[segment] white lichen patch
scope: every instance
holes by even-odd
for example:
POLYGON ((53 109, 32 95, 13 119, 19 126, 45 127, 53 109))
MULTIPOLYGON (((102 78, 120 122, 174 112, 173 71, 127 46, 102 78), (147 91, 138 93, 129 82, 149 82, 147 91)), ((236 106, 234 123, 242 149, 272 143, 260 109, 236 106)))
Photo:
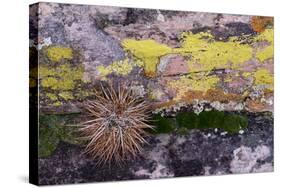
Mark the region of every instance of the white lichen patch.
POLYGON ((176 145, 180 145, 186 142, 186 138, 183 136, 178 136, 175 143, 176 145))
POLYGON ((211 167, 210 166, 206 166, 205 168, 204 166, 204 173, 205 171, 204 175, 211 175, 210 172, 211 167))
POLYGON ((198 116, 204 109, 204 106, 207 101, 203 100, 204 101, 195 100, 193 104, 193 108, 194 114, 195 112, 198 116))
POLYGON ((161 164, 158 164, 153 172, 150 173, 147 169, 141 169, 135 172, 135 175, 140 176, 147 176, 151 179, 161 178, 168 177, 174 177, 174 174, 167 169, 167 167, 161 164))
POLYGON ((145 97, 143 96, 147 93, 146 92, 143 85, 132 85, 134 86, 130 86, 131 90, 133 91, 135 95, 142 97, 145 97))
POLYGON ((137 176, 150 176, 148 177, 152 179, 156 178, 173 177, 174 177, 174 174, 168 166, 168 149, 164 146, 166 146, 169 144, 171 136, 165 134, 157 136, 159 142, 146 156, 146 160, 152 161, 156 163, 156 167, 154 168, 152 172, 151 171, 150 169, 145 169, 142 167, 136 171, 132 172, 137 176))
POLYGON ((45 46, 50 46, 52 43, 51 37, 46 37, 48 38, 44 38, 43 41, 41 41, 38 45, 37 49, 39 50, 43 48, 45 46))
POLYGON ((218 101, 215 101, 209 104, 215 109, 219 111, 223 111, 224 109, 224 105, 218 101))
POLYGON ((264 160, 268 157, 269 157, 271 153, 269 147, 264 145, 259 145, 261 146, 257 146, 253 151, 251 147, 242 146, 234 150, 233 153, 234 157, 230 164, 230 171, 233 173, 248 173, 257 171, 257 169, 263 168, 265 167, 258 167, 258 165, 257 161, 260 160, 264 160))
POLYGON ((222 111, 240 111, 244 109, 245 109, 245 105, 243 104, 244 103, 231 101, 227 103, 222 103, 218 101, 215 101, 210 103, 211 107, 215 109, 215 110, 222 111))
POLYGON ((272 172, 273 171, 273 167, 272 163, 267 163, 260 165, 260 167, 257 167, 253 169, 253 172, 259 173, 262 172, 272 172))

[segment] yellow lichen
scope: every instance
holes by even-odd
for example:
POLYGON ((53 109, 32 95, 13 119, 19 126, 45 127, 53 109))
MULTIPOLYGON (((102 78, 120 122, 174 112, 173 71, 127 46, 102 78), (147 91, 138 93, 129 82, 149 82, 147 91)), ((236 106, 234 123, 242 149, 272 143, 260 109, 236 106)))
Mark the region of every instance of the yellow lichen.
POLYGON ((265 60, 272 59, 274 55, 274 34, 273 29, 266 29, 259 35, 255 38, 255 41, 260 42, 264 41, 269 43, 265 48, 259 49, 258 50, 256 53, 256 57, 260 60, 258 61, 264 62, 265 60))
POLYGON ((56 106, 61 106, 62 104, 62 102, 58 101, 55 102, 51 105, 56 106))
POLYGON ((126 58, 126 59, 118 61, 115 61, 111 64, 107 66, 102 66, 104 65, 97 66, 97 70, 99 74, 100 77, 104 78, 108 75, 112 73, 115 73, 116 75, 120 75, 124 76, 129 74, 133 69, 134 65, 135 67, 136 65, 130 62, 128 58, 126 58))
POLYGON ((44 87, 49 87, 53 89, 57 89, 58 87, 58 83, 59 83, 57 79, 52 77, 48 77, 46 78, 41 81, 41 85, 44 87))
POLYGON ((232 37, 226 42, 220 41, 216 41, 210 33, 206 32, 202 32, 195 34, 190 33, 192 32, 186 32, 182 34, 182 47, 174 50, 179 53, 183 55, 192 57, 190 61, 188 61, 188 66, 190 70, 195 71, 209 70, 223 68, 235 68, 246 61, 252 58, 253 49, 250 45, 246 44, 242 44, 238 41, 237 37, 232 37))
POLYGON ((96 68, 98 72, 100 77, 102 77, 102 78, 107 76, 107 75, 112 73, 112 72, 111 68, 103 66, 104 65, 98 65, 100 66, 96 66, 98 67, 96 68))
POLYGON ((230 69, 238 69, 241 65, 255 56, 258 59, 262 62, 273 57, 273 29, 265 29, 263 32, 253 38, 253 42, 267 41, 270 45, 263 49, 258 49, 255 55, 254 53, 253 46, 243 41, 238 37, 230 37, 228 41, 217 41, 210 32, 202 32, 195 34, 191 32, 183 32, 181 36, 181 47, 177 48, 171 48, 166 45, 158 43, 153 40, 141 40, 125 39, 122 43, 123 48, 132 54, 137 59, 141 62, 140 66, 144 68, 145 75, 149 77, 155 77, 158 63, 161 56, 173 53, 177 54, 177 53, 190 58, 187 63, 190 72, 205 71, 209 71, 215 69, 225 68, 230 69))
POLYGON ((274 39, 274 33, 273 29, 267 29, 265 30, 254 38, 254 40, 255 42, 266 41, 270 43, 273 43, 274 39))
POLYGON ((274 55, 274 49, 273 45, 271 45, 267 47, 262 50, 260 50, 256 53, 256 57, 258 58, 260 62, 264 62, 265 60, 272 59, 274 55))
POLYGON ((74 99, 73 94, 74 90, 77 86, 77 83, 79 83, 83 82, 83 74, 84 70, 82 65, 75 65, 75 66, 68 63, 59 63, 61 64, 55 66, 51 66, 47 64, 41 64, 39 67, 39 79, 41 87, 45 88, 49 88, 45 91, 44 92, 46 97, 54 102, 50 105, 57 106, 58 106, 62 105, 62 101, 60 101, 58 97, 59 97, 64 100, 69 100, 74 99))
POLYGON ((159 58, 164 55, 172 52, 171 48, 163 44, 157 43, 156 41, 152 40, 139 40, 141 41, 130 39, 124 39, 122 43, 123 48, 131 53, 137 58, 143 62, 143 66, 144 70, 146 76, 150 77, 154 77, 156 76, 156 72, 157 66, 159 62, 159 58))
POLYGON ((55 94, 51 93, 46 93, 46 95, 50 100, 54 101, 58 100, 57 96, 55 94))
POLYGON ((48 87, 55 90, 67 90, 74 89, 75 81, 78 80, 82 80, 83 76, 83 70, 82 66, 78 66, 74 67, 68 64, 62 64, 56 67, 52 67, 43 65, 39 66, 39 77, 41 80, 41 85, 44 87, 48 87))
POLYGON ((65 92, 61 92, 60 91, 59 96, 65 100, 69 100, 74 98, 71 92, 63 91, 65 92))
POLYGON ((51 46, 46 49, 47 53, 47 57, 52 61, 54 62, 58 62, 62 60, 63 59, 67 59, 69 60, 73 58, 73 50, 70 48, 59 46, 51 46))
POLYGON ((244 72, 242 73, 243 77, 247 78, 251 76, 253 74, 250 72, 244 72))
POLYGON ((129 61, 129 59, 126 59, 122 61, 116 61, 112 63, 111 68, 113 72, 119 75, 123 75, 123 76, 128 74, 132 71, 133 67, 133 66, 129 61))
POLYGON ((46 66, 44 65, 40 65, 39 68, 39 78, 42 78, 50 76, 55 76, 57 73, 56 69, 53 67, 46 66))
POLYGON ((257 70, 254 74, 255 82, 256 85, 266 85, 268 89, 273 90, 273 86, 274 82, 273 74, 271 73, 266 69, 261 69, 257 70))
POLYGON ((174 100, 180 100, 185 96, 188 91, 200 91, 204 93, 208 90, 212 88, 215 88, 220 79, 216 76, 207 76, 195 74, 195 75, 191 77, 189 76, 181 76, 180 79, 176 80, 169 81, 167 86, 173 89, 177 92, 176 96, 174 100))

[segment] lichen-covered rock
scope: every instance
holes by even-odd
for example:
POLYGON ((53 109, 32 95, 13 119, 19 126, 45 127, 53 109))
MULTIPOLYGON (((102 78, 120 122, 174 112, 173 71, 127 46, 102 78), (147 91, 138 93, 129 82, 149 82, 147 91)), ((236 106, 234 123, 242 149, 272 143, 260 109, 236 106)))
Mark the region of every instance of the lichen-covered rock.
MULTIPOLYGON (((266 96, 273 92, 273 23, 271 18, 236 15, 213 14, 209 13, 157 10, 135 9, 112 7, 72 5, 65 6, 52 3, 39 3, 38 7, 31 9, 31 31, 39 31, 37 41, 31 37, 31 45, 36 46, 39 53, 39 72, 43 72, 46 67, 53 70, 61 69, 56 63, 60 64, 69 63, 76 66, 71 68, 73 77, 58 79, 51 77, 44 78, 44 73, 39 79, 39 84, 43 91, 50 88, 61 91, 48 91, 47 96, 42 95, 41 110, 61 113, 65 110, 79 112, 79 101, 92 96, 91 90, 98 81, 129 80, 136 82, 146 90, 151 85, 159 85, 153 90, 146 93, 152 96, 159 96, 159 90, 163 93, 162 97, 156 97, 151 102, 174 105, 180 103, 192 104, 198 100, 206 100, 210 103, 215 102, 225 103, 212 98, 210 90, 222 91, 222 95, 227 96, 240 95, 240 99, 229 97, 228 102, 239 104, 247 100, 249 104, 242 109, 254 111, 272 111, 273 107, 266 96), (38 10, 39 22, 35 17, 38 10), (194 99, 194 93, 199 94, 194 99), (266 103, 263 107, 260 103, 266 103)), ((67 65, 59 65, 63 66, 62 71, 67 65)), ((61 73, 53 73, 57 75, 61 73)))
POLYGON ((40 116, 39 121, 39 176, 40 184, 55 184, 106 181, 205 175, 214 175, 234 173, 269 172, 273 171, 273 134, 274 68, 274 31, 273 19, 269 17, 250 16, 208 13, 126 8, 103 6, 89 6, 69 4, 39 3, 30 8, 30 82, 31 96, 38 91, 40 116), (73 129, 87 118, 82 115, 84 101, 95 99, 98 86, 103 83, 128 87, 151 105, 151 123, 155 128, 146 139, 149 144, 143 145, 143 151, 135 159, 124 161, 121 167, 114 163, 102 166, 97 165, 97 161, 84 154, 84 143, 77 139, 78 135, 73 134, 73 129), (70 121, 69 114, 75 115, 74 121, 70 121))

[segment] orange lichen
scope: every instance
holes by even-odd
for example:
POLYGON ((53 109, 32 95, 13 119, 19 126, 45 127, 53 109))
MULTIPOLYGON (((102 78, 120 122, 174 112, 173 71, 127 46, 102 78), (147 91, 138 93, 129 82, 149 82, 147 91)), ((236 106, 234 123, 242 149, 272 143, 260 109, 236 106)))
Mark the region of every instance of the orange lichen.
POLYGON ((204 97, 206 100, 213 101, 227 102, 228 101, 238 101, 242 100, 243 97, 239 95, 232 93, 226 93, 222 90, 218 89, 210 89, 205 93, 204 97))
POLYGON ((202 91, 194 90, 190 90, 186 92, 185 93, 182 97, 181 100, 182 102, 191 103, 195 100, 197 99, 198 100, 202 100, 204 97, 204 93, 202 91))
POLYGON ((259 33, 264 31, 268 25, 272 25, 273 23, 273 18, 271 17, 258 16, 254 16, 253 18, 252 16, 251 25, 252 29, 257 32, 259 33))
POLYGON ((168 100, 170 101, 161 102, 157 102, 152 104, 151 107, 152 109, 167 108, 172 106, 178 104, 178 102, 174 100, 168 100))
POLYGON ((254 112, 261 112, 265 111, 270 110, 270 106, 267 103, 259 101, 260 100, 247 100, 246 102, 246 106, 249 111, 254 112))

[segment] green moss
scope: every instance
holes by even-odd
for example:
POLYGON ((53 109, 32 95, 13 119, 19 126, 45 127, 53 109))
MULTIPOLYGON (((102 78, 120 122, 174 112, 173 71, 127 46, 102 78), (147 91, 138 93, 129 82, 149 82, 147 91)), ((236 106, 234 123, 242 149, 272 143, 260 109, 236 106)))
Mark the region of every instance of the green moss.
POLYGON ((77 118, 77 115, 40 115, 39 118, 39 157, 47 157, 53 153, 57 146, 60 141, 62 141, 67 142, 73 144, 79 144, 83 143, 81 141, 77 139, 77 136, 73 127, 66 125, 72 125, 70 124, 76 123, 74 118, 77 118))
POLYGON ((199 123, 199 120, 198 115, 192 112, 187 112, 183 113, 179 113, 176 117, 177 122, 179 126, 179 128, 192 129, 196 129, 199 123))
MULTIPOLYGON (((223 112, 217 111, 211 111, 207 112, 205 111, 201 113, 200 113, 198 117, 199 121, 197 125, 198 130, 199 129, 214 128, 220 128, 225 130, 228 131, 226 128, 224 119, 229 116, 230 117, 236 116, 234 115, 227 115, 223 112)), ((239 125, 235 125, 233 126, 237 126, 239 125)))
POLYGON ((47 56, 50 60, 54 62, 58 62, 62 60, 62 59, 66 59, 71 60, 73 57, 73 50, 70 48, 65 47, 61 46, 51 46, 46 49, 47 55, 47 56))
POLYGON ((243 115, 230 114, 228 113, 217 111, 204 111, 198 115, 192 112, 182 112, 177 114, 175 118, 166 117, 162 117, 159 115, 154 116, 152 121, 155 127, 154 133, 166 133, 177 132, 182 134, 186 133, 190 130, 195 129, 211 129, 218 128, 222 130, 226 131, 230 133, 238 133, 239 130, 247 128, 248 124, 247 117, 243 115))
POLYGON ((161 115, 154 115, 152 119, 153 119, 152 124, 154 126, 154 130, 150 131, 153 133, 157 133, 159 134, 162 133, 167 133, 171 132, 175 130, 175 121, 173 119, 169 118, 162 117, 161 115))
POLYGON ((223 126, 219 128, 221 128, 227 131, 232 133, 236 133, 240 131, 239 130, 247 128, 248 122, 247 118, 245 116, 233 115, 229 116, 231 115, 226 115, 224 119, 224 123, 222 124, 223 126))
POLYGON ((244 129, 246 128, 248 124, 247 117, 242 115, 230 114, 224 112, 216 111, 203 111, 205 112, 201 112, 198 116, 190 112, 186 112, 179 114, 176 118, 179 127, 189 129, 187 130, 194 129, 201 129, 218 128, 231 133, 238 133, 240 129, 244 129))

